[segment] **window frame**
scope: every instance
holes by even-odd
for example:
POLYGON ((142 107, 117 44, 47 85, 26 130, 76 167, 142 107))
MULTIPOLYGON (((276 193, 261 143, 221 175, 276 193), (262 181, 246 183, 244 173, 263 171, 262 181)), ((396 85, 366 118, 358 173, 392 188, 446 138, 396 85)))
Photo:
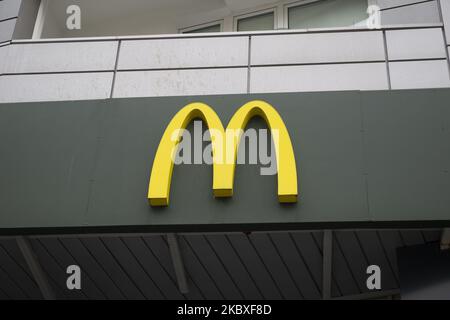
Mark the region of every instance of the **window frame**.
POLYGON ((302 30, 300 29, 289 29, 289 10, 290 8, 303 6, 322 1, 325 1, 323 0, 300 0, 298 1, 292 2, 284 5, 283 10, 284 11, 283 16, 284 20, 283 23, 283 27, 288 30, 302 30))
MULTIPOLYGON (((296 0, 298 1, 291 2, 284 5, 283 10, 283 27, 288 30, 303 30, 301 29, 289 29, 289 9, 293 7, 298 7, 315 3, 318 2, 325 1, 327 0, 296 0)), ((368 8, 371 4, 374 4, 374 0, 366 0, 368 8)))
POLYGON ((248 12, 249 13, 240 14, 233 16, 233 32, 241 32, 239 31, 238 30, 238 24, 239 20, 258 16, 270 13, 272 13, 274 18, 273 21, 273 30, 277 30, 277 22, 278 24, 277 17, 277 7, 271 7, 269 8, 264 9, 248 12))
MULTIPOLYGON (((217 32, 223 32, 224 20, 222 19, 218 20, 216 20, 204 23, 188 26, 189 27, 178 28, 178 33, 181 34, 189 34, 193 31, 199 30, 205 28, 211 27, 214 26, 219 25, 219 31, 217 32)), ((216 32, 211 32, 214 33, 218 33, 216 32)))

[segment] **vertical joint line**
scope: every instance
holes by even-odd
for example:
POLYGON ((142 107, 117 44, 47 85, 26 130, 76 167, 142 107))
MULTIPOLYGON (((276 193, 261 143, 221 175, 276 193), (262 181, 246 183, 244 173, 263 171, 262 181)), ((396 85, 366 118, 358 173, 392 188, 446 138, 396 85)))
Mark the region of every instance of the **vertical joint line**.
POLYGON ((122 40, 119 40, 118 42, 116 54, 116 58, 114 68, 113 78, 112 81, 110 94, 110 98, 113 98, 114 91, 116 78, 118 66, 118 64, 120 52, 122 40))
POLYGON ((382 31, 383 39, 384 51, 386 68, 388 85, 388 89, 391 90, 392 88, 391 81, 391 77, 389 63, 389 57, 387 43, 386 30, 384 30, 382 31))
POLYGON ((324 230, 323 239, 323 264, 322 287, 322 297, 325 301, 331 299, 332 272, 332 254, 333 234, 331 230, 324 230))
POLYGON ((371 214, 369 198, 369 181, 368 183, 369 176, 369 172, 367 152, 366 145, 366 133, 364 117, 364 112, 362 99, 363 99, 361 92, 360 94, 360 101, 359 106, 360 110, 360 114, 361 122, 360 120, 361 132, 361 136, 362 164, 363 168, 362 169, 362 173, 364 181, 365 188, 366 194, 366 199, 367 211, 369 218, 371 218, 371 214))
POLYGON ((252 38, 250 35, 248 41, 248 58, 247 75, 247 93, 250 93, 250 89, 251 65, 251 42, 252 38))
POLYGON ((177 235, 173 233, 169 233, 167 236, 168 244, 173 265, 178 284, 179 290, 182 294, 186 294, 189 292, 185 272, 185 270, 177 237, 177 235))
POLYGON ((49 300, 55 300, 55 295, 47 277, 39 262, 37 257, 34 252, 28 239, 22 236, 21 236, 16 239, 19 248, 33 277, 41 292, 44 299, 49 300))

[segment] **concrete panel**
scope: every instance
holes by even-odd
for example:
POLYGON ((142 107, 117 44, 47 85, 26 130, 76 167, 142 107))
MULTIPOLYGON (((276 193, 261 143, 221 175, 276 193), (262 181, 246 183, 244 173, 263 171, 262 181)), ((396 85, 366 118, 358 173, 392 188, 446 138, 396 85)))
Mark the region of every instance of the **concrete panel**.
POLYGON ((431 2, 426 2, 414 4, 414 5, 385 10, 381 12, 381 21, 382 25, 412 24, 418 24, 437 23, 441 22, 438 6, 436 1, 431 2))
POLYGON ((441 1, 440 3, 442 12, 444 27, 446 31, 446 38, 447 36, 446 42, 449 46, 450 44, 450 1, 441 1))
POLYGON ((18 15, 21 3, 22 0, 3 0, 1 1, 0 2, 0 20, 3 20, 15 17, 19 16, 18 15))
POLYGON ((14 44, 10 46, 6 56, 7 61, 4 71, 6 73, 54 72, 87 71, 93 71, 114 70, 118 42, 114 41, 105 41, 103 42, 83 42, 61 43, 43 43, 21 44, 14 44))
POLYGON ((447 60, 439 60, 435 61, 423 61, 401 62, 389 62, 392 89, 403 89, 426 88, 433 88, 450 87, 449 71, 448 67, 447 60))
POLYGON ((444 58, 446 58, 445 45, 442 31, 439 27, 435 29, 419 29, 399 30, 387 31, 386 35, 389 60, 412 59, 444 58))
POLYGON ((369 63, 367 64, 349 64, 327 65, 297 66, 267 67, 255 67, 251 69, 251 82, 250 89, 252 93, 273 92, 290 92, 352 90, 382 90, 388 88, 386 67, 384 63, 369 63))
POLYGON ((147 69, 197 67, 243 66, 248 64, 248 37, 216 37, 214 38, 169 39, 140 40, 134 41, 124 41, 122 43, 118 67, 120 69, 147 69))
POLYGON ((369 31, 365 32, 325 33, 281 35, 252 36, 251 53, 251 65, 283 64, 306 63, 339 62, 366 61, 384 60, 384 47, 382 33, 378 31, 369 31))
POLYGON ((114 91, 114 97, 174 96, 187 95, 199 95, 222 94, 245 93, 247 89, 247 68, 227 68, 225 69, 176 70, 160 71, 140 71, 118 72, 116 79, 114 91))
POLYGON ((7 20, 0 22, 0 43, 3 42, 10 41, 12 38, 12 34, 13 36, 14 29, 17 19, 9 19, 11 20, 7 20))
POLYGON ((4 75, 0 77, 0 103, 8 102, 41 101, 79 100, 100 99, 109 98, 113 75, 112 71, 104 73, 79 73, 28 75, 4 75))

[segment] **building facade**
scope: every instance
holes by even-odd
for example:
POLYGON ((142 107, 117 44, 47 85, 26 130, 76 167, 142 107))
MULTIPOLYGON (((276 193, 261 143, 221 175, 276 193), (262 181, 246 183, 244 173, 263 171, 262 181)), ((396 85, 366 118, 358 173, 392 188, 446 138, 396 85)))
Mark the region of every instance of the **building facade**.
MULTIPOLYGON (((289 1, 251 0, 134 1, 105 0, 1 0, 0 5, 0 116, 2 120, 3 172, 3 206, 0 245, 0 299, 58 298, 63 299, 295 299, 450 298, 450 288, 422 291, 412 285, 415 273, 400 269, 425 255, 422 249, 448 248, 450 208, 446 195, 450 185, 448 171, 449 150, 445 141, 449 133, 448 89, 450 85, 450 0, 317 0, 289 1), (139 119, 153 119, 155 150, 164 128, 175 112, 190 101, 206 101, 225 117, 232 116, 221 103, 234 108, 250 98, 277 101, 282 105, 335 104, 331 109, 281 111, 296 147, 305 149, 305 160, 297 159, 301 181, 300 217, 286 217, 283 208, 235 207, 243 217, 218 218, 205 212, 224 210, 209 204, 200 209, 188 203, 190 194, 165 217, 151 211, 146 218, 121 195, 143 182, 107 180, 111 175, 133 176, 132 168, 117 167, 109 158, 118 158, 135 167, 136 175, 148 174, 153 153, 141 162, 127 157, 128 153, 146 157, 135 138, 147 132, 139 119), (17 154, 53 164, 52 171, 61 169, 63 182, 43 174, 49 167, 16 161, 17 154), (81 266, 82 289, 66 289, 67 267, 72 265, 81 266), (296 141, 297 127, 307 128, 308 122, 296 122, 296 116, 312 119, 309 139, 296 141), (381 288, 368 286, 369 266, 378 266, 381 271, 381 288), (327 158, 346 163, 341 175, 333 176, 337 167, 311 165, 327 158), (83 169, 83 151, 95 144, 92 167, 83 169), (88 174, 79 187, 70 184, 72 168, 88 174), (344 180, 355 188, 335 198, 337 182, 344 180), (164 106, 164 110, 146 116, 145 103, 164 106), (314 143, 338 151, 314 155, 314 143), (425 194, 406 187, 412 182, 430 187, 425 194), (338 142, 362 139, 362 150, 338 142), (31 179, 42 181, 42 191, 29 190, 31 179), (353 198, 364 199, 367 192, 367 204, 347 206, 353 198), (98 184, 113 186, 104 194, 95 191, 98 184), (307 183, 319 176, 332 176, 316 185, 307 183), (394 157, 378 168, 382 154, 394 157), (58 213, 65 208, 78 220, 58 213), (49 140, 60 129, 61 141, 49 140), (47 189, 62 191, 48 198, 47 189), (71 108, 97 111, 72 113, 71 108), (394 180, 379 182, 384 173, 394 180), (99 166, 112 169, 97 175, 99 166), (317 197, 318 207, 307 207, 317 197), (362 158, 350 162, 353 152, 362 158), (113 136, 123 144, 108 142, 113 136), (126 215, 127 209, 137 213, 131 217, 126 215), (270 213, 279 210, 279 216, 272 218, 270 213), (24 135, 33 135, 28 145, 24 135), (43 170, 41 176, 30 169, 43 170), (378 137, 369 135, 379 129, 378 137), (113 198, 112 206, 103 204, 113 198)), ((448 263, 437 250, 430 268, 448 263)), ((209 178, 197 171, 186 179, 209 178)))

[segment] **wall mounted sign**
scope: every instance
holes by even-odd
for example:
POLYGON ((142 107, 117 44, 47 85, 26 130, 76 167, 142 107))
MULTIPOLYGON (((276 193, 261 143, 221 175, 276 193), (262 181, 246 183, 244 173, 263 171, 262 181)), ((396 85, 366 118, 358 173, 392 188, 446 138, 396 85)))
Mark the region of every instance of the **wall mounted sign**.
POLYGON ((0 233, 24 233, 26 228, 31 233, 118 232, 123 229, 128 232, 247 231, 267 229, 362 228, 421 226, 439 227, 450 226, 450 89, 410 90, 251 94, 139 98, 0 104, 0 233), (179 142, 180 135, 170 136, 173 130, 185 128, 195 138, 197 123, 214 132, 209 140, 200 139, 213 162, 189 165, 179 165, 170 161, 175 149, 179 156, 186 138, 179 142), (240 163, 238 146, 251 150, 247 132, 266 130, 268 147, 271 151, 271 176, 260 172, 270 167, 264 163, 240 163), (246 132, 229 140, 226 133, 234 130, 246 132), (271 147, 268 142, 277 140, 270 132, 278 130, 278 143, 271 147), (222 146, 217 139, 225 140, 222 146))
POLYGON ((234 175, 238 149, 241 137, 250 119, 257 116, 263 118, 270 129, 272 133, 277 132, 274 143, 277 162, 278 182, 278 198, 280 203, 292 203, 297 201, 297 173, 294 153, 290 137, 282 118, 274 108, 266 102, 256 100, 244 104, 233 116, 225 130, 219 117, 213 109, 206 104, 197 102, 189 104, 180 110, 169 123, 162 137, 153 162, 148 192, 149 203, 153 206, 167 206, 169 202, 170 187, 176 149, 182 134, 182 130, 186 129, 187 125, 196 118, 203 120, 212 134, 213 171, 213 193, 215 197, 232 197, 233 191, 234 175))

